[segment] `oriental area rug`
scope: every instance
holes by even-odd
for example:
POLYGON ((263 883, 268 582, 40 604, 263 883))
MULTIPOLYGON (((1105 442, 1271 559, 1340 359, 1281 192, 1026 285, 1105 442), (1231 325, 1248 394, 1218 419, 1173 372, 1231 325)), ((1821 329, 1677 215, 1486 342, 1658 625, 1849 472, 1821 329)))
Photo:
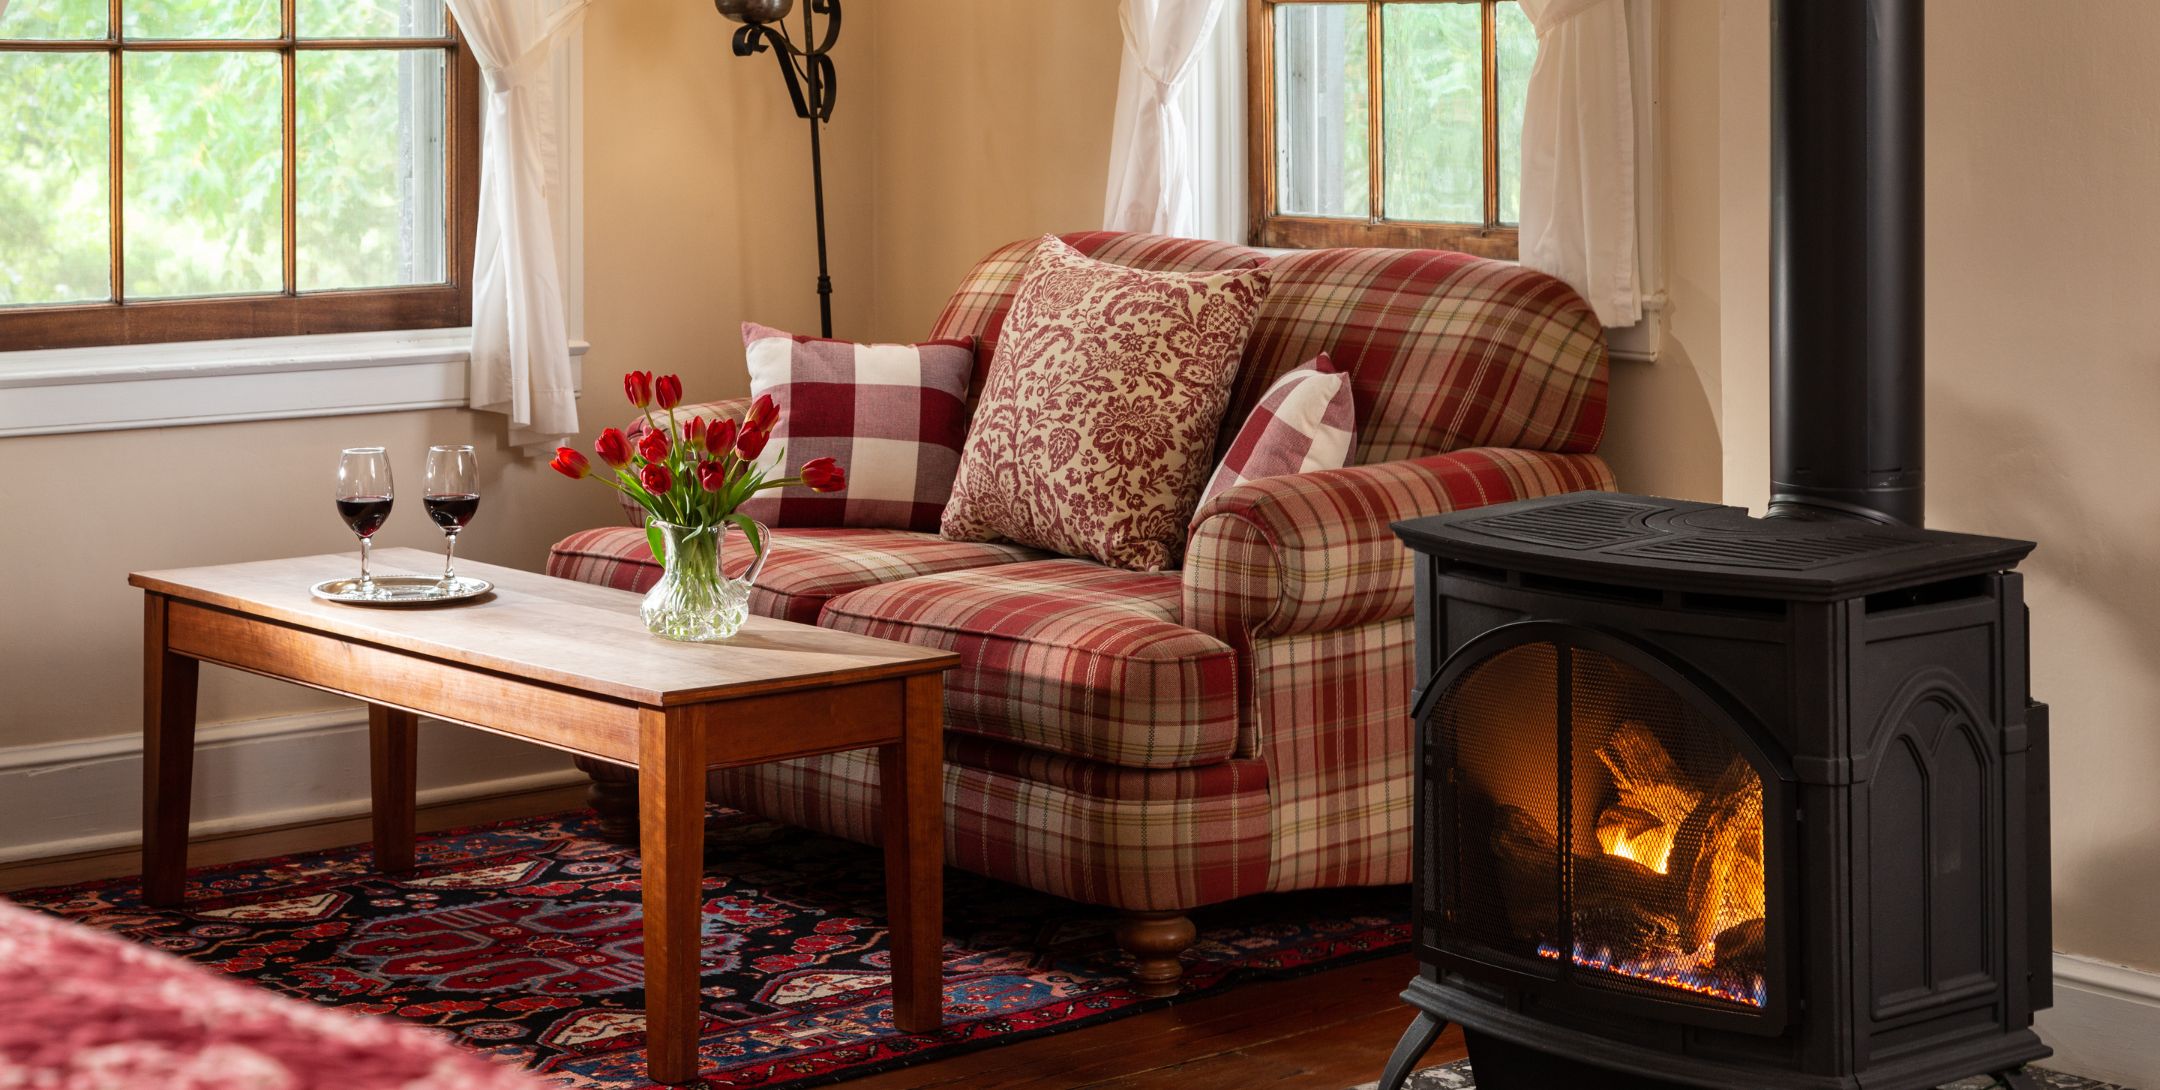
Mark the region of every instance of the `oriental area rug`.
MULTIPOLYGON (((156 948, 288 996, 424 1027, 557 1085, 585 1090, 645 1090, 638 855, 599 839, 589 810, 422 836, 414 875, 394 880, 376 872, 364 847, 193 871, 184 912, 145 908, 135 879, 12 893, 10 901, 156 948)), ((946 875, 945 1030, 935 1035, 903 1035, 890 1025, 882 855, 877 849, 716 810, 707 835, 701 1051, 706 1088, 805 1088, 1114 1019, 1259 980, 1304 974, 1406 949, 1409 895, 1401 887, 1258 897, 1194 913, 1201 937, 1188 960, 1187 989, 1174 1001, 1134 993, 1111 935, 1112 913, 955 871, 946 875)))

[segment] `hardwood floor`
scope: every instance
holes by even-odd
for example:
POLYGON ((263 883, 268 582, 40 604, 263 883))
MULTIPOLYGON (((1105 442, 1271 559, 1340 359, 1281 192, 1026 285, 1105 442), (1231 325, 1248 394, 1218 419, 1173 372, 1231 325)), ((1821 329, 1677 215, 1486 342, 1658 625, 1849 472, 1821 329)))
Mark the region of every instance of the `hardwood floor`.
MULTIPOLYGON (((1294 980, 1256 984, 1127 1019, 847 1082, 849 1090, 1216 1090, 1274 1087, 1284 1090, 1338 1090, 1373 1081, 1412 1015, 1397 997, 1417 968, 1414 959, 1406 955, 1337 969, 1294 980)), ((1451 1027, 1427 1056, 1425 1064, 1447 1062, 1465 1055, 1459 1030, 1451 1027)))
MULTIPOLYGON (((1397 997, 1416 969, 1414 958, 1405 955, 1340 968, 1293 980, 1261 983, 1110 1023, 889 1072, 842 1084, 850 1090, 1097 1090, 1341 1090, 1373 1080, 1412 1015, 1397 997)), ((189 861, 196 866, 289 854, 367 841, 368 817, 247 833, 196 841, 189 861)), ((444 804, 420 809, 417 825, 423 831, 552 812, 583 804, 582 786, 444 804)), ((140 869, 133 850, 0 866, 0 892, 128 875, 140 869)), ((1425 1059, 1429 1065, 1465 1055, 1459 1029, 1450 1028, 1425 1059)))

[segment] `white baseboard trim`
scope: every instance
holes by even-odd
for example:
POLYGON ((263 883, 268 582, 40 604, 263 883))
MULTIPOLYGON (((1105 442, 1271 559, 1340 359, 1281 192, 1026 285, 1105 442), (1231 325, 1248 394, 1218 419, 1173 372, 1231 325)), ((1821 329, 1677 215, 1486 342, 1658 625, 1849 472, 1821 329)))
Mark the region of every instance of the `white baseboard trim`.
POLYGON ((2038 1016, 2038 1029, 2044 1041, 2055 1049, 2055 1056, 2043 1064, 2051 1068, 2141 1090, 2160 1090, 2160 975, 2074 955, 2057 953, 2054 958, 2054 1007, 2038 1016))
MULTIPOLYGON (((356 817, 369 812, 367 724, 364 708, 354 707, 198 726, 191 831, 197 837, 356 817)), ((56 743, 0 748, 0 863, 122 849, 139 844, 142 779, 140 735, 122 734, 56 743)), ((573 784, 583 779, 562 753, 494 735, 422 720, 419 802, 424 805, 573 784)))

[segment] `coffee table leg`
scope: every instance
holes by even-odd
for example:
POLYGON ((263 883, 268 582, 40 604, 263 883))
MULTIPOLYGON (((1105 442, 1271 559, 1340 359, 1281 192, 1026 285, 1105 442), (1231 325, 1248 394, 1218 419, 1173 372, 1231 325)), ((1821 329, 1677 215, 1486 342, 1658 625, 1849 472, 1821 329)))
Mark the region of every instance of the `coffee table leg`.
POLYGON ((881 787, 893 969, 893 1022, 908 1033, 930 1033, 942 1028, 942 872, 944 825, 942 737, 942 676, 935 674, 908 679, 904 741, 880 749, 881 787))
POLYGON ((199 662, 167 650, 167 598, 157 594, 145 594, 143 705, 144 709, 143 882, 145 903, 159 907, 178 907, 184 900, 199 662))
POLYGON ((679 719, 671 724, 665 711, 646 708, 642 714, 639 747, 641 859, 643 887, 644 959, 649 1078, 658 1083, 680 1084, 697 1078, 698 1060, 704 820, 706 794, 703 739, 691 722, 679 719))
POLYGON ((417 717, 412 712, 370 704, 369 715, 373 853, 378 870, 388 874, 405 874, 413 870, 416 795, 417 717))

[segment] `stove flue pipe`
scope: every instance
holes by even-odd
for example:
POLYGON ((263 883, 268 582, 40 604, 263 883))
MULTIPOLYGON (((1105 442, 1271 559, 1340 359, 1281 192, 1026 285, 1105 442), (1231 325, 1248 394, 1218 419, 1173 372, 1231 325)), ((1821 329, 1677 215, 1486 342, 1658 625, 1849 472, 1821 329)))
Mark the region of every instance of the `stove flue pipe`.
POLYGON ((1773 0, 1772 117, 1772 495, 1768 514, 1774 517, 1866 520, 1921 526, 1924 506, 1924 177, 1923 0, 1773 0))

